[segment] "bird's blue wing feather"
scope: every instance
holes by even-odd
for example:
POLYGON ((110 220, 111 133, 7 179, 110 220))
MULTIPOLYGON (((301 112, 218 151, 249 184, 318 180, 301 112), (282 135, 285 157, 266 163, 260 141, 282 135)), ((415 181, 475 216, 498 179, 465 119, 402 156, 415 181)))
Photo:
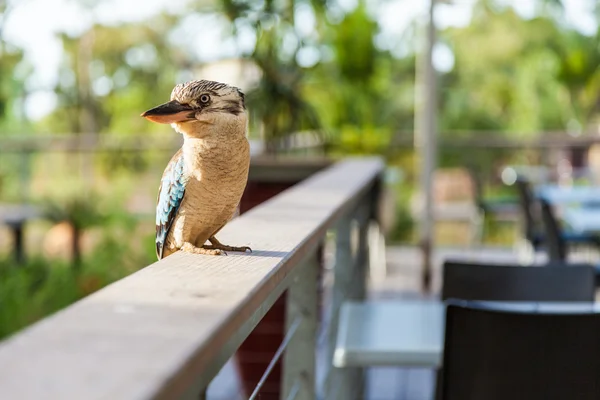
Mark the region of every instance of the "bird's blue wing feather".
POLYGON ((163 250, 167 236, 175 218, 184 196, 187 180, 184 173, 184 163, 183 154, 180 149, 173 157, 167 166, 162 177, 158 196, 156 212, 156 251, 158 259, 162 259, 163 255, 163 250))

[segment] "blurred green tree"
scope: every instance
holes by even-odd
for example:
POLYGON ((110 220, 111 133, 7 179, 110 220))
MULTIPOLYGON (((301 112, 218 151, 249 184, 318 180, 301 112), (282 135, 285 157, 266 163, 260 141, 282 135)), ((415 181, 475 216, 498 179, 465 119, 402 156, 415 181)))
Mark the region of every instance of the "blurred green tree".
POLYGON ((285 136, 303 130, 312 130, 318 134, 321 126, 319 116, 311 104, 302 94, 303 81, 306 71, 297 64, 298 53, 303 46, 302 39, 295 28, 295 18, 296 6, 301 3, 312 6, 312 11, 322 19, 324 4, 319 0, 314 0, 308 3, 295 0, 280 2, 269 0, 263 2, 222 0, 220 4, 222 11, 232 23, 233 33, 236 33, 235 25, 242 24, 254 28, 257 39, 253 51, 246 56, 257 65, 261 72, 261 76, 257 86, 249 91, 247 95, 248 107, 251 111, 251 122, 256 130, 260 131, 268 153, 286 146, 285 136))
POLYGON ((27 94, 25 83, 32 71, 31 67, 24 59, 23 50, 8 43, 4 40, 3 29, 12 10, 11 5, 13 4, 6 1, 0 1, 0 135, 5 134, 23 133, 29 128, 29 122, 25 113, 25 109, 24 104, 27 94))
POLYGON ((599 35, 587 36, 566 26, 562 20, 564 7, 560 0, 538 0, 536 4, 536 18, 524 19, 515 12, 513 8, 494 0, 479 0, 475 6, 471 23, 463 28, 449 28, 441 33, 441 40, 452 48, 455 60, 454 70, 442 77, 441 131, 490 130, 533 135, 543 131, 565 131, 574 123, 584 128, 592 122, 597 121, 600 83, 600 56, 599 35))
POLYGON ((46 218, 56 223, 63 222, 67 222, 72 228, 71 246, 72 264, 73 270, 77 272, 80 270, 82 260, 81 239, 85 230, 95 227, 105 225, 108 221, 108 216, 104 215, 99 209, 98 204, 99 193, 89 193, 84 191, 77 195, 58 201, 51 199, 46 199, 43 204, 46 218))
POLYGON ((190 68, 189 56, 177 46, 169 42, 169 33, 178 22, 178 17, 162 14, 142 23, 130 23, 114 26, 95 25, 78 37, 70 37, 65 34, 61 35, 65 54, 60 73, 60 78, 55 89, 59 97, 59 106, 55 112, 41 123, 53 127, 55 131, 82 133, 92 133, 137 134, 154 130, 166 130, 158 125, 151 125, 139 117, 140 113, 154 104, 148 101, 160 93, 170 93, 179 72, 190 68))
POLYGON ((463 28, 449 28, 441 33, 441 38, 453 51, 455 62, 453 70, 441 78, 441 130, 487 130, 510 131, 520 135, 524 133, 533 134, 542 130, 563 129, 568 118, 561 100, 561 87, 556 78, 560 60, 555 50, 560 43, 560 33, 554 21, 540 17, 525 21, 511 7, 497 8, 491 1, 481 1, 476 5, 470 25, 463 28))
POLYGON ((564 87, 568 94, 566 104, 569 109, 571 117, 584 129, 591 128, 590 124, 594 123, 598 126, 600 122, 599 114, 600 110, 600 28, 597 34, 591 37, 586 36, 573 31, 564 33, 561 37, 561 45, 556 49, 560 60, 557 76, 558 80, 564 87))
POLYGON ((389 155, 390 145, 398 131, 411 131, 413 124, 413 116, 415 59, 413 53, 401 58, 394 57, 389 51, 379 49, 375 44, 375 38, 379 31, 378 25, 368 11, 365 2, 359 2, 357 7, 343 16, 340 21, 330 22, 323 34, 322 44, 323 50, 322 61, 307 72, 311 75, 306 79, 305 95, 314 105, 331 135, 332 144, 340 153, 383 153, 389 155))

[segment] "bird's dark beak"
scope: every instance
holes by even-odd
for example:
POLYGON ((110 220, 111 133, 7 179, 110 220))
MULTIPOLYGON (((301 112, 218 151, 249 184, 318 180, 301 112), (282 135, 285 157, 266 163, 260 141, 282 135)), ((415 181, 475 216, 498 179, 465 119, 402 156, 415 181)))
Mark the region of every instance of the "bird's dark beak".
POLYGON ((141 116, 151 121, 158 123, 169 124, 178 122, 182 122, 193 119, 195 114, 193 108, 187 105, 183 105, 177 101, 173 100, 146 111, 141 116))

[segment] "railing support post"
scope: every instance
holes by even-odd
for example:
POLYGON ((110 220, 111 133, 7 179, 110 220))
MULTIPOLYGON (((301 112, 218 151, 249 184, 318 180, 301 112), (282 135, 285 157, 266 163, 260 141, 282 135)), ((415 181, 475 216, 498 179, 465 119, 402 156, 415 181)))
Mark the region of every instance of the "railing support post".
POLYGON ((286 332, 300 320, 300 324, 293 338, 290 342, 284 354, 282 399, 311 400, 316 399, 316 355, 318 318, 319 274, 320 264, 317 249, 300 267, 298 272, 288 290, 286 317, 286 332))
MULTIPOLYGON (((366 246, 366 221, 358 217, 359 229, 359 237, 356 255, 353 257, 351 236, 353 215, 349 215, 338 223, 336 230, 336 250, 332 299, 327 354, 328 363, 332 363, 337 335, 340 309, 344 301, 349 299, 358 300, 364 299, 366 292, 366 265, 368 257, 366 246), (363 222, 365 227, 361 226, 363 222)), ((364 392, 363 368, 330 368, 325 384, 325 399, 330 400, 361 400, 364 392)), ((361 214, 359 209, 357 214, 361 214)))
POLYGON ((353 260, 351 248, 351 219, 347 217, 341 220, 336 227, 335 236, 336 240, 335 253, 334 280, 332 291, 329 324, 327 354, 326 359, 329 370, 326 377, 324 390, 325 394, 325 399, 330 400, 341 399, 347 389, 342 386, 349 383, 344 379, 344 372, 331 366, 337 337, 340 309, 345 297, 350 289, 353 268, 353 260))

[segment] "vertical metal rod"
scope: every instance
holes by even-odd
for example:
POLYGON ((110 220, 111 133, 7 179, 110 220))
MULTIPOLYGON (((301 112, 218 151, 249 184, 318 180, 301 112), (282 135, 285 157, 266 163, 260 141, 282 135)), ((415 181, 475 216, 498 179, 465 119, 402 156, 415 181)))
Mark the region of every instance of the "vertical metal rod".
POLYGON ((281 398, 285 399, 289 397, 299 378, 302 383, 300 390, 295 399, 304 400, 314 400, 316 396, 316 356, 318 317, 319 273, 320 265, 317 251, 299 267, 297 274, 288 290, 287 299, 286 322, 286 330, 291 328, 298 318, 302 318, 302 323, 298 326, 295 334, 290 341, 283 357, 283 389, 281 398))
POLYGON ((433 176, 436 164, 436 139, 437 99, 436 76, 432 58, 436 37, 436 31, 434 21, 435 0, 430 0, 426 34, 426 46, 420 58, 418 56, 417 75, 416 105, 415 122, 416 131, 415 140, 415 145, 419 154, 420 186, 420 201, 423 206, 420 215, 419 243, 422 253, 422 279, 423 289, 428 292, 431 288, 432 262, 432 254, 434 230, 433 201, 433 176))
POLYGON ((296 381, 296 382, 290 391, 289 395, 288 396, 285 400, 295 400, 299 393, 302 385, 301 385, 300 381, 296 381))
POLYGON ((251 400, 259 399, 260 391, 266 382, 268 377, 272 372, 284 352, 292 341, 294 336, 298 331, 302 323, 304 317, 301 315, 295 315, 294 319, 287 328, 287 332, 282 342, 278 348, 258 383, 257 384, 253 392, 249 398, 251 400))

